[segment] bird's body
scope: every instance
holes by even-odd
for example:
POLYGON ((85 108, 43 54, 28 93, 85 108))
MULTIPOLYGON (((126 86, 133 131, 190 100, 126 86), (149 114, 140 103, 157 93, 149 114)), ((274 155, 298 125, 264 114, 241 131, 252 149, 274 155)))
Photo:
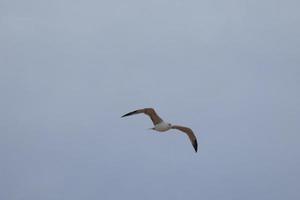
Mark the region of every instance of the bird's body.
POLYGON ((158 116, 153 108, 143 108, 145 109, 141 109, 130 112, 122 116, 123 117, 129 116, 131 115, 143 113, 149 116, 151 119, 154 125, 154 127, 150 129, 160 132, 164 132, 167 131, 171 129, 176 129, 181 131, 187 134, 196 152, 197 152, 198 146, 196 137, 191 129, 187 127, 175 125, 170 124, 165 122, 158 116))
POLYGON ((160 123, 155 125, 152 129, 160 132, 164 132, 170 130, 172 126, 170 126, 172 125, 163 121, 161 122, 160 123))

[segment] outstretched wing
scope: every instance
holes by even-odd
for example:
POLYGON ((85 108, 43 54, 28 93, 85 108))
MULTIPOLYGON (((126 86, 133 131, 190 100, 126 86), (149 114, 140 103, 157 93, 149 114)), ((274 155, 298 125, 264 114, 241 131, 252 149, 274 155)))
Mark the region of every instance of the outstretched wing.
POLYGON ((174 125, 173 124, 172 129, 177 129, 187 134, 195 150, 195 152, 197 152, 198 146, 197 139, 193 132, 190 128, 176 125, 174 125))
POLYGON ((145 109, 141 109, 130 112, 122 116, 123 117, 129 116, 131 115, 143 113, 149 116, 151 119, 154 125, 158 124, 163 121, 157 114, 153 108, 143 108, 145 109))

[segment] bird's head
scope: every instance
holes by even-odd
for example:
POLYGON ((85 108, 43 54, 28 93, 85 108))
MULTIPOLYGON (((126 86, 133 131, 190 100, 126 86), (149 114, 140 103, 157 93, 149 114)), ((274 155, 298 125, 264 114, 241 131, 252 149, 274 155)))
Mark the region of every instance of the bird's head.
POLYGON ((169 128, 173 127, 172 126, 172 124, 170 123, 168 123, 169 128))

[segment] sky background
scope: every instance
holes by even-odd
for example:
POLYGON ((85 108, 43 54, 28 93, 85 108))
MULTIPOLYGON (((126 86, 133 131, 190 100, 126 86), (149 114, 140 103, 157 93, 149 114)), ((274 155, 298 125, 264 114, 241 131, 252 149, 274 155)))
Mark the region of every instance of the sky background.
POLYGON ((189 199, 220 200, 296 200, 300 199, 300 91, 300 3, 296 0, 203 0, 199 1, 161 0, 144 1, 48 0, 0 0, 0 171, 0 200, 80 200, 85 199, 176 200, 189 199), (186 135, 174 130, 161 134, 147 130, 153 125, 146 116, 140 115, 124 118, 119 117, 128 112, 143 107, 154 107, 163 119, 169 122, 191 127, 198 137, 199 153, 195 153, 186 135))

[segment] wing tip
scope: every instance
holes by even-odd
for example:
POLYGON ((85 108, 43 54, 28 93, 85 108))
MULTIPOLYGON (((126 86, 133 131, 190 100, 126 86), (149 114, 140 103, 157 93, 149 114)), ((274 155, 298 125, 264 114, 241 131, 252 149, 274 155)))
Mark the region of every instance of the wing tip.
POLYGON ((134 111, 127 113, 120 117, 122 118, 128 116, 129 116, 136 113, 138 111, 134 111))
POLYGON ((195 153, 197 153, 198 149, 198 145, 197 140, 194 140, 193 144, 194 150, 195 148, 195 153))

